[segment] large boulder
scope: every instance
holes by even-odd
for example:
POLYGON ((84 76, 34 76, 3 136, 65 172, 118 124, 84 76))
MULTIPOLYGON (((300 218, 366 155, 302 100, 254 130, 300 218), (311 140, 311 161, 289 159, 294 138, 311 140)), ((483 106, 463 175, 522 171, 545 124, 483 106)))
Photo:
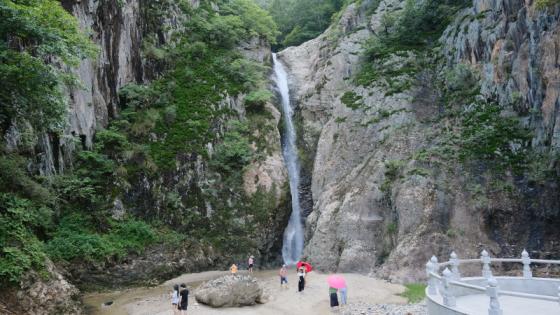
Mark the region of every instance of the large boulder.
POLYGON ((251 276, 247 275, 227 275, 204 283, 195 291, 195 297, 198 302, 214 307, 233 307, 254 305, 258 303, 261 304, 266 302, 263 289, 257 280, 251 276))

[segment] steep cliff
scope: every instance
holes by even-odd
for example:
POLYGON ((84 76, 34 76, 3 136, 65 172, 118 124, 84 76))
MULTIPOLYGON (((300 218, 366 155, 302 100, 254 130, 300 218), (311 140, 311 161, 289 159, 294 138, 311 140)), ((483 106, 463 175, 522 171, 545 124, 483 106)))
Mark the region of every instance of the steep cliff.
MULTIPOLYGON (((176 227, 185 228, 185 212, 196 211, 210 220, 216 209, 243 207, 237 202, 250 202, 253 195, 271 194, 272 198, 267 205, 280 210, 271 216, 273 223, 261 232, 255 241, 265 260, 276 258, 286 213, 286 172, 281 155, 280 136, 278 130, 279 112, 269 103, 259 112, 247 112, 245 108, 247 92, 231 90, 229 86, 222 91, 216 91, 205 97, 209 101, 214 100, 211 126, 205 139, 206 149, 201 152, 190 152, 188 146, 181 152, 169 152, 179 156, 175 162, 172 155, 156 162, 172 164, 172 168, 160 167, 155 173, 143 170, 134 174, 128 179, 130 187, 124 189, 117 184, 119 192, 112 195, 113 217, 117 218, 130 213, 148 220, 157 219, 176 227), (232 128, 231 121, 251 122, 252 126, 247 130, 255 157, 243 171, 241 187, 227 187, 231 182, 218 183, 231 174, 223 174, 223 170, 208 165, 216 147, 222 143, 232 128)), ((201 9, 199 1, 189 1, 185 3, 170 1, 155 3, 148 1, 128 1, 124 3, 86 1, 65 3, 66 7, 76 16, 84 30, 93 30, 92 38, 102 49, 96 60, 83 60, 75 72, 85 86, 70 90, 70 100, 69 137, 79 135, 86 150, 92 148, 96 131, 106 128, 112 119, 122 121, 119 111, 131 102, 129 93, 119 96, 119 90, 129 83, 149 83, 151 79, 159 79, 166 70, 166 57, 157 56, 170 46, 179 45, 183 37, 190 35, 185 28, 187 20, 212 11, 220 11, 219 3, 205 2, 201 9)), ((235 49, 247 60, 264 65, 259 71, 267 71, 266 64, 270 65, 271 57, 269 40, 253 33, 250 38, 242 40, 235 49)), ((150 142, 167 141, 166 136, 152 132, 150 141, 136 141, 143 145, 150 142)), ((54 152, 57 144, 52 143, 54 152)), ((258 209, 265 212, 272 209, 258 209)), ((153 150, 152 155, 160 153, 153 150)))
POLYGON ((423 277, 423 266, 432 253, 445 257, 454 249, 461 256, 475 257, 482 248, 489 249, 493 255, 505 256, 518 255, 524 247, 541 257, 558 254, 558 233, 554 228, 560 221, 560 204, 558 198, 557 128, 558 112, 557 60, 558 52, 558 7, 537 9, 531 1, 477 1, 457 5, 451 21, 437 42, 422 41, 422 28, 409 33, 421 39, 413 45, 399 45, 399 31, 414 8, 417 16, 422 14, 418 7, 428 6, 439 1, 411 2, 386 0, 382 1, 362 1, 349 5, 334 25, 318 38, 280 52, 280 57, 291 69, 293 91, 298 104, 302 135, 300 145, 307 152, 307 170, 311 175, 312 211, 306 219, 306 239, 305 256, 319 268, 327 270, 373 272, 400 281, 410 281, 423 277))
MULTIPOLYGON (((8 277, 1 279, 0 309, 5 312, 47 314, 81 312, 76 286, 87 288, 157 283, 181 273, 225 266, 234 261, 244 261, 250 253, 262 264, 277 260, 280 256, 283 229, 289 216, 289 198, 279 130, 280 112, 271 104, 272 94, 268 91, 271 56, 270 45, 275 30, 272 20, 251 1, 142 1, 69 1, 61 2, 98 47, 96 57, 63 66, 77 83, 66 85, 63 92, 68 96, 67 121, 57 130, 33 130, 22 115, 11 117, 12 123, 3 135, 0 158, 1 225, 23 233, 2 235, 1 272, 8 277), (38 308, 25 309, 21 296, 28 296, 38 308)), ((2 13, 19 14, 25 10, 35 10, 32 4, 10 4, 14 7, 2 6, 2 13)), ((56 57, 48 62, 60 67, 56 57)))

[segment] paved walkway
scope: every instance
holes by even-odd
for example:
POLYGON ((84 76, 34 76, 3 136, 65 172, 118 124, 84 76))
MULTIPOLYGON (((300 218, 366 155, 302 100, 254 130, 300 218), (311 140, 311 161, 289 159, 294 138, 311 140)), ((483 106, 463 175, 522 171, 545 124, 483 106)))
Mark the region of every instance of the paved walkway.
MULTIPOLYGON (((499 301, 504 315, 556 315, 560 314, 560 304, 556 302, 507 296, 500 296, 499 301)), ((489 297, 482 294, 470 295, 456 298, 457 305, 457 309, 470 315, 488 315, 489 297)), ((441 300, 440 296, 437 297, 441 300)))

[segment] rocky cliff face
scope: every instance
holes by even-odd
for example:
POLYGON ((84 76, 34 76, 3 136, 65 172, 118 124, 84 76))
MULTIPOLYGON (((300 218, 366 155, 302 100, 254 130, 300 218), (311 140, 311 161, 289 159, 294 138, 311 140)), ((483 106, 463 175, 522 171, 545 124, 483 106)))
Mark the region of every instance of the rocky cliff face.
MULTIPOLYGON (((92 148, 95 131, 107 126, 110 119, 118 116, 118 92, 121 87, 132 82, 139 83, 146 82, 157 76, 162 69, 146 58, 143 47, 147 42, 159 46, 164 45, 172 40, 172 35, 182 28, 182 23, 186 18, 174 2, 164 1, 155 5, 143 0, 110 1, 106 0, 97 1, 89 0, 85 1, 65 0, 61 4, 77 18, 81 28, 90 34, 93 41, 99 46, 100 52, 94 60, 88 59, 82 61, 78 67, 71 69, 81 84, 67 91, 69 108, 68 123, 63 136, 45 135, 40 137, 39 168, 42 174, 49 175, 63 171, 71 166, 72 154, 76 148, 73 139, 77 137, 84 148, 92 148)), ((199 6, 199 1, 193 0, 189 2, 193 7, 199 6)), ((7 135, 7 140, 14 138, 7 135)))
MULTIPOLYGON (((70 109, 68 137, 80 136, 84 148, 90 148, 96 131, 107 126, 111 119, 119 115, 119 89, 129 83, 145 83, 158 76, 162 69, 149 55, 148 45, 162 46, 171 42, 174 34, 181 31, 186 17, 173 1, 164 1, 160 5, 140 0, 131 0, 120 4, 113 1, 70 1, 64 4, 77 18, 85 30, 93 30, 92 37, 101 50, 97 60, 85 60, 74 71, 85 87, 69 91, 70 99, 70 109)), ((131 183, 132 187, 114 198, 113 217, 118 218, 128 212, 147 219, 157 218, 174 226, 180 226, 185 207, 189 211, 196 209, 209 218, 220 204, 212 201, 224 198, 224 194, 233 193, 234 188, 219 183, 221 175, 209 169, 207 158, 194 154, 178 159, 174 171, 166 171, 155 177, 144 174, 131 183), (171 195, 179 196, 181 210, 175 213, 164 213, 161 209, 168 204, 171 195)), ((252 143, 253 150, 262 157, 248 166, 244 176, 242 190, 249 198, 258 192, 271 193, 273 207, 280 210, 271 215, 268 227, 262 230, 255 239, 259 252, 253 254, 265 260, 274 259, 281 248, 281 235, 288 215, 287 206, 287 174, 281 153, 281 143, 278 128, 280 114, 274 106, 267 104, 264 110, 268 116, 254 132, 253 138, 266 140, 260 145, 252 143)), ((211 127, 217 141, 207 143, 207 151, 211 158, 214 147, 228 130, 228 121, 233 120, 247 121, 248 117, 244 103, 245 95, 231 95, 225 94, 216 106, 216 110, 232 113, 218 119, 211 127)), ((270 45, 263 39, 253 38, 238 46, 238 51, 246 58, 265 65, 271 62, 270 45)), ((56 172, 57 166, 62 172, 64 163, 57 163, 46 158, 44 169, 56 172)), ((137 278, 124 277, 122 284, 128 284, 145 280, 146 274, 137 278)), ((49 152, 56 152, 65 148, 51 141, 49 152)), ((193 9, 199 7, 199 1, 189 1, 193 9)), ((175 262, 176 252, 165 256, 175 262)), ((72 153, 53 153, 54 157, 61 157, 72 153)), ((227 196, 226 204, 233 204, 233 197, 227 196)), ((80 272, 76 279, 80 279, 84 276, 80 272)), ((218 10, 218 6, 212 5, 213 10, 218 10)))
POLYGON ((83 314, 79 301, 79 290, 65 279, 58 269, 54 265, 49 260, 46 264, 46 271, 51 279, 45 280, 45 275, 34 272, 29 273, 21 282, 19 290, 5 290, 0 296, 0 311, 4 314, 35 314, 39 315, 58 314, 83 314))
MULTIPOLYGON (((533 132, 532 146, 535 151, 558 152, 557 134, 558 106, 558 9, 536 10, 532 1, 473 1, 471 6, 459 12, 440 40, 446 63, 426 85, 427 70, 413 77, 416 84, 391 92, 386 85, 358 86, 353 79, 363 64, 364 41, 383 31, 382 19, 386 12, 396 12, 404 6, 404 1, 386 0, 381 2, 367 1, 350 5, 337 23, 321 36, 298 47, 291 47, 280 53, 280 58, 289 66, 292 76, 291 88, 298 105, 302 135, 300 146, 310 151, 307 166, 312 176, 311 184, 313 211, 306 219, 306 245, 304 254, 317 267, 327 270, 372 272, 401 281, 411 281, 423 277, 423 265, 433 253, 445 258, 453 248, 462 257, 476 257, 483 247, 500 256, 518 256, 524 246, 541 256, 559 253, 554 225, 560 223, 560 204, 556 196, 559 187, 557 177, 548 177, 537 183, 523 176, 506 175, 499 180, 480 164, 476 167, 466 167, 447 160, 443 165, 422 160, 418 155, 426 150, 437 149, 440 137, 435 119, 439 110, 434 88, 425 88, 458 64, 469 64, 481 73, 481 94, 496 98, 504 111, 519 117, 533 132), (507 183, 508 189, 495 189, 493 182, 507 183), (374 14, 365 14, 375 5, 374 14)), ((383 65, 403 65, 415 58, 415 52, 406 52, 388 58, 383 65)), ((407 76, 395 74, 397 81, 407 76)))
MULTIPOLYGON (((215 106, 216 110, 229 113, 212 122, 212 131, 216 135, 207 145, 208 156, 192 155, 179 158, 174 168, 151 177, 142 173, 127 189, 114 188, 120 192, 112 196, 114 207, 111 214, 117 221, 128 213, 148 220, 156 218, 181 231, 183 217, 194 211, 210 219, 218 206, 233 207, 242 197, 250 200, 255 196, 266 196, 262 211, 267 215, 252 237, 252 253, 260 263, 277 259, 281 249, 282 233, 289 216, 289 198, 287 186, 287 173, 282 158, 279 128, 280 112, 271 103, 264 105, 263 114, 251 129, 255 140, 251 145, 254 154, 260 156, 247 166, 242 178, 240 187, 228 187, 220 173, 210 169, 209 162, 215 147, 228 131, 230 120, 246 121, 251 119, 245 109, 245 94, 231 95, 225 93, 215 106), (177 211, 164 213, 163 209, 170 203, 173 196, 177 211)), ((162 67, 149 54, 149 45, 160 47, 171 42, 175 33, 180 31, 186 17, 173 1, 154 2, 141 0, 113 1, 83 1, 65 0, 62 5, 75 16, 84 30, 91 30, 91 37, 101 50, 95 60, 83 60, 77 68, 72 69, 82 86, 68 89, 69 106, 68 123, 63 135, 48 134, 39 136, 39 145, 35 153, 38 172, 47 176, 72 171, 72 158, 78 146, 90 150, 95 142, 95 134, 120 115, 118 90, 129 83, 144 84, 161 75, 162 67)), ((246 253, 240 253, 240 257, 232 257, 216 250, 207 244, 184 244, 176 247, 159 245, 148 249, 141 255, 132 255, 123 262, 106 262, 90 265, 75 263, 63 265, 65 272, 60 272, 53 266, 48 270, 51 281, 36 277, 36 284, 28 285, 22 282, 20 291, 11 290, 0 295, 0 310, 34 314, 81 313, 77 289, 60 275, 83 287, 112 286, 156 283, 184 272, 199 271, 214 267, 224 267, 234 259, 245 258, 246 253), (37 309, 17 309, 22 298, 10 298, 19 295, 27 296, 34 301, 25 304, 39 305, 37 309)), ((265 40, 254 38, 238 46, 238 51, 247 58, 263 64, 270 64, 271 58, 270 46, 265 40)), ((20 131, 13 127, 4 138, 12 151, 18 151, 20 131)), ((199 7, 199 1, 190 0, 192 8, 199 7)))

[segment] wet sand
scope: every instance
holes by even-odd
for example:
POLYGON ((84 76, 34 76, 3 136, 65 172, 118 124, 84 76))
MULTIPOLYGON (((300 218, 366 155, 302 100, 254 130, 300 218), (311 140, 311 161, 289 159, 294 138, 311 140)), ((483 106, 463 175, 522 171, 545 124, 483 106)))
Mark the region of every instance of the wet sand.
MULTIPOLYGON (((187 314, 195 314, 212 315, 217 314, 248 315, 267 315, 294 314, 305 315, 330 313, 328 290, 326 279, 328 275, 314 271, 308 274, 306 287, 303 293, 297 293, 297 282, 295 270, 290 270, 288 276, 289 286, 286 290, 280 288, 277 271, 255 271, 254 276, 260 280, 269 297, 269 301, 265 304, 239 308, 230 308, 216 309, 196 303, 193 292, 203 282, 227 274, 227 271, 214 271, 182 275, 159 286, 151 288, 135 288, 105 293, 91 293, 83 296, 89 315, 173 315, 170 302, 170 294, 173 284, 186 283, 191 291, 189 299, 189 308, 187 314), (112 306, 101 306, 108 301, 113 301, 112 306)), ((358 274, 342 274, 346 279, 348 287, 348 303, 355 303, 359 302, 371 304, 382 303, 406 303, 405 299, 396 295, 404 291, 404 287, 358 274)))

